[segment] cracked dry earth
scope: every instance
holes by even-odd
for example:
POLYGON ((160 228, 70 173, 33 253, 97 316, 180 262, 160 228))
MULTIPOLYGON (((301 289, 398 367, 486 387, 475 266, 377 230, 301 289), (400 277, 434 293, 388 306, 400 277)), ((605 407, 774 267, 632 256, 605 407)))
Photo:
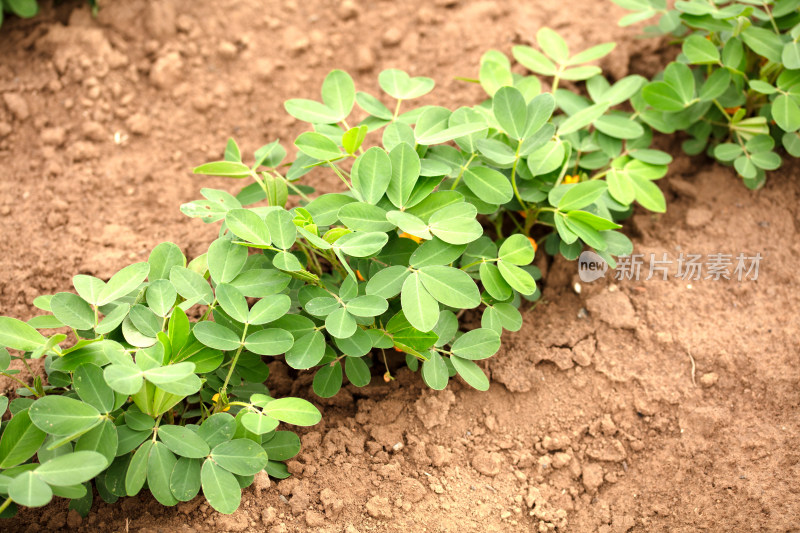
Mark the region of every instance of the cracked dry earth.
MULTIPOLYGON (((365 389, 346 388, 331 400, 319 400, 310 390, 311 374, 291 379, 283 363, 271 363, 270 387, 279 395, 292 393, 310 398, 324 411, 323 423, 302 432, 303 450, 289 465, 293 477, 270 486, 246 489, 241 509, 232 516, 217 515, 201 498, 166 510, 146 494, 108 506, 97 498, 89 516, 83 519, 59 501, 2 523, 3 531, 111 531, 426 532, 543 531, 600 532, 797 531, 800 523, 800 451, 797 444, 800 385, 798 287, 800 165, 791 164, 770 176, 763 191, 747 191, 730 170, 681 156, 674 145, 675 164, 662 183, 670 209, 665 216, 636 213, 626 226, 638 253, 677 258, 680 253, 762 253, 758 281, 693 281, 671 280, 629 281, 600 280, 575 291, 576 264, 537 258, 545 274, 543 300, 526 312, 524 329, 508 336, 501 352, 486 363, 493 385, 483 394, 455 381, 442 393, 426 389, 417 375, 402 370, 390 385, 376 379, 365 389)), ((313 97, 326 72, 336 66, 353 72, 357 85, 375 93, 377 72, 393 66, 435 78, 439 87, 424 103, 451 105, 479 102, 480 91, 453 78, 473 75, 483 50, 531 42, 537 28, 546 24, 564 33, 577 49, 611 39, 621 43, 604 66, 615 79, 632 72, 651 73, 663 60, 659 42, 635 40, 635 30, 616 28, 621 11, 603 0, 577 0, 571 3, 450 0, 396 2, 210 0, 205 2, 130 0, 104 3, 94 20, 80 1, 46 5, 38 19, 4 22, 0 69, 0 222, 0 313, 29 319, 35 295, 69 289, 72 273, 107 276, 165 239, 179 243, 190 257, 202 252, 216 230, 180 215, 178 205, 196 197, 200 186, 234 189, 228 182, 194 178, 186 171, 199 162, 220 157, 224 139, 233 134, 249 150, 277 137, 292 138, 302 127, 282 111, 281 102, 290 97, 313 97)), ((311 179, 319 189, 333 190, 336 180, 322 174, 311 179)))

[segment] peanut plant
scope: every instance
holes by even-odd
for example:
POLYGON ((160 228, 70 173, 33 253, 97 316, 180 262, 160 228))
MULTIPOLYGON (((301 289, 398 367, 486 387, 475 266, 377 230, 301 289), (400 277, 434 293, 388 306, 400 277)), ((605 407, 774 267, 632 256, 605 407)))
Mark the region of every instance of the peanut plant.
POLYGON ((9 517, 19 505, 35 507, 47 504, 54 495, 70 499, 70 506, 85 514, 92 502, 91 480, 105 502, 139 493, 145 486, 162 505, 174 505, 202 493, 216 511, 232 514, 255 476, 287 477, 284 461, 299 453, 300 441, 293 432, 278 429, 280 424, 315 425, 322 417, 312 403, 299 398, 273 398, 266 386, 271 358, 280 358, 297 371, 314 371, 312 390, 321 397, 334 396, 345 383, 364 388, 376 373, 393 380, 391 358, 397 351, 430 388, 442 390, 455 375, 476 389, 487 390, 490 382, 480 362, 499 352, 502 332, 521 329, 523 301, 537 301, 539 271, 532 263, 540 241, 549 253, 575 258, 587 244, 614 265, 614 256, 631 253, 632 244, 618 229, 635 201, 651 211, 664 211, 664 198, 653 181, 665 175, 670 156, 649 148, 653 132, 639 114, 621 108, 646 81, 634 75, 610 84, 591 63, 614 48, 607 43, 573 55, 558 34, 545 28, 536 35, 541 50, 516 46, 513 57, 536 75, 514 75, 508 57, 494 50, 483 57, 478 80, 490 97, 478 105, 451 110, 437 106, 407 107, 434 88, 433 80, 390 69, 379 74, 382 98, 357 91, 350 75, 334 69, 323 81, 320 100, 287 100, 286 111, 311 127, 293 141, 298 154, 292 161, 277 140, 244 157, 236 141, 228 140, 223 159, 197 166, 194 173, 248 181, 236 195, 218 189, 201 189, 202 199, 181 206, 182 213, 221 226, 207 252, 189 262, 175 243, 161 243, 145 262, 127 266, 106 281, 85 274, 73 277, 74 291, 36 298, 34 305, 45 313, 26 322, 0 316, 0 373, 19 384, 14 400, 0 396, 0 412, 11 412, 0 437, 0 512, 9 517), (300 179, 327 171, 343 184, 340 192, 318 194, 300 179), (32 384, 20 379, 10 362, 17 359, 34 377, 32 384), (585 80, 588 98, 559 86, 585 80), (45 381, 31 371, 29 359, 44 359, 45 381), (538 75, 550 83, 546 92, 538 75))
POLYGON ((776 146, 781 146, 791 156, 800 157, 800 20, 800 0, 676 1, 673 9, 668 9, 665 0, 614 0, 618 5, 635 12, 622 19, 624 25, 659 16, 658 24, 648 29, 650 33, 671 35, 681 46, 681 54, 653 81, 644 86, 640 95, 632 99, 634 108, 644 122, 662 133, 686 132, 690 138, 682 143, 684 151, 692 156, 704 152, 725 164, 732 164, 748 188, 755 189, 764 185, 766 172, 778 169, 783 162, 776 146))

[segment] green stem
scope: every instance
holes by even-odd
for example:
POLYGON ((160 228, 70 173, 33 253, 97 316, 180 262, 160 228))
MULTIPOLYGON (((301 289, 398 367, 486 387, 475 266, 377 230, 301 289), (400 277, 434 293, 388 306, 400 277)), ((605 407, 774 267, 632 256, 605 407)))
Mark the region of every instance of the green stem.
POLYGON ((715 105, 722 113, 728 121, 729 123, 732 121, 732 117, 730 115, 725 109, 718 101, 718 100, 715 99, 711 101, 715 104, 715 105))
POLYGON ((274 174, 283 180, 287 186, 291 189, 306 202, 310 202, 311 200, 310 198, 291 182, 291 181, 277 173, 274 174))
POLYGON ((207 320, 211 313, 212 313, 215 306, 217 302, 216 297, 208 307, 206 311, 200 320, 201 322, 207 320))
POLYGON ((12 502, 12 500, 9 496, 0 506, 0 513, 1 513, 7 509, 12 502))
POLYGON ((348 189, 352 190, 352 186, 351 185, 345 177, 337 166, 331 162, 328 162, 329 165, 344 183, 348 188, 348 189))
POLYGON ((3 372, 0 372, 0 375, 4 376, 20 384, 35 396, 38 396, 38 393, 28 385, 24 382, 17 378, 11 375, 7 374, 3 372))
POLYGON ((469 166, 476 156, 474 152, 464 166, 462 166, 459 174, 453 184, 451 188, 451 191, 455 189, 459 183, 465 171, 469 166))
POLYGON ((399 115, 400 110, 403 99, 398 99, 394 112, 392 121, 395 121, 399 115))
POLYGON ((515 196, 522 207, 525 211, 527 208, 525 203, 522 199, 519 192, 516 181, 516 172, 517 168, 520 158, 520 151, 523 141, 519 140, 515 155, 515 159, 512 167, 511 180, 512 188, 515 196))
MULTIPOLYGON (((226 391, 239 357, 243 349, 246 336, 249 324, 246 323, 245 322, 240 345, 235 354, 233 358, 227 375, 221 388, 219 392, 221 398, 226 398, 226 391)), ((222 405, 222 402, 216 404, 218 406, 222 405)), ((215 406, 215 412, 217 409, 215 406)))

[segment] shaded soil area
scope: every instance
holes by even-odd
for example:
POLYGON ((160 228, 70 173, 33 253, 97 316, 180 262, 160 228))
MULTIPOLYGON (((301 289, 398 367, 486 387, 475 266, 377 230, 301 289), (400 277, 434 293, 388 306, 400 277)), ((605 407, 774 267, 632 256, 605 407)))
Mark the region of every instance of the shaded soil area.
MULTIPOLYGON (((800 319, 795 311, 798 288, 800 165, 792 164, 770 176, 763 191, 749 192, 730 170, 678 155, 663 185, 670 206, 667 215, 635 214, 626 226, 644 260, 642 281, 607 279, 580 285, 575 263, 538 261, 546 272, 543 301, 526 312, 523 330, 507 336, 502 351, 486 363, 493 385, 483 394, 455 381, 443 393, 426 389, 418 376, 402 370, 395 382, 343 390, 334 399, 322 401, 310 391, 311 374, 292 381, 282 363, 272 363, 269 387, 279 395, 298 393, 323 409, 323 423, 302 432, 303 451, 288 465, 293 476, 265 490, 246 489, 241 509, 232 516, 217 515, 201 498, 166 510, 146 494, 108 507, 98 499, 85 520, 58 501, 42 509, 26 510, 0 527, 8 531, 311 531, 361 533, 372 531, 572 531, 583 532, 796 531, 800 522, 800 418, 800 319), (679 254, 762 254, 757 280, 683 280, 675 277, 679 254), (651 254, 671 260, 668 280, 645 280, 651 254)), ((179 204, 197 198, 200 186, 235 189, 235 183, 192 177, 190 167, 220 157, 226 137, 234 135, 248 152, 276 138, 291 140, 303 127, 283 111, 281 102, 290 97, 315 97, 326 73, 334 67, 351 71, 359 88, 377 94, 377 72, 392 66, 436 79, 438 89, 423 102, 452 106, 479 102, 481 90, 454 77, 475 75, 482 52, 530 43, 540 25, 556 28, 576 49, 612 39, 621 43, 604 65, 612 78, 653 71, 661 62, 658 42, 635 40, 635 30, 616 28, 621 11, 605 0, 576 0, 571 3, 449 0, 397 2, 216 0, 207 2, 130 0, 104 3, 96 20, 80 2, 46 6, 37 20, 4 22, 0 47, 0 223, 0 314, 29 319, 34 296, 70 289, 71 275, 87 272, 104 278, 131 261, 144 260, 154 244, 171 239, 190 257, 203 252, 217 230, 179 214, 179 204)), ((337 188, 335 177, 319 174, 308 181, 325 192, 337 188)))

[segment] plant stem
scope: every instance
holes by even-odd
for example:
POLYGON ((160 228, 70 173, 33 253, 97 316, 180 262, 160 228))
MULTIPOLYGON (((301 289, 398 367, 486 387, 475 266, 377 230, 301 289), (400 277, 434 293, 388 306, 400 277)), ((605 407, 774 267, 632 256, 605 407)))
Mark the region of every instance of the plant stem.
POLYGON ((466 164, 461 167, 461 170, 458 176, 454 182, 451 188, 451 191, 455 189, 459 183, 465 171, 476 156, 474 152, 469 159, 466 163, 466 164))
POLYGON ((0 375, 4 376, 14 381, 15 381, 21 385, 29 391, 35 396, 38 396, 38 393, 24 382, 17 378, 11 375, 7 374, 3 372, 0 372, 0 375))
POLYGON ((208 319, 208 318, 212 312, 217 302, 216 297, 209 306, 204 314, 201 318, 200 321, 204 321, 208 319))
POLYGON ((403 99, 398 99, 394 112, 392 121, 394 122, 397 118, 399 115, 400 110, 403 99))
POLYGON ((352 187, 345 177, 334 163, 330 162, 328 162, 328 164, 334 171, 349 189, 352 190, 352 187))
MULTIPOLYGON (((220 390, 220 397, 227 397, 226 393, 227 387, 231 378, 239 357, 243 349, 246 336, 249 324, 245 323, 241 339, 241 343, 234 356, 231 363, 228 373, 220 390)), ((217 403, 215 407, 215 411, 217 411, 217 406, 223 405, 221 403, 217 403)))
POLYGON ((520 157, 519 153, 523 142, 522 140, 519 140, 515 155, 515 159, 512 167, 511 180, 512 187, 515 196, 520 204, 525 211, 527 208, 525 204, 520 195, 516 182, 516 171, 520 157))
POLYGON ((0 513, 1 513, 7 509, 12 502, 12 500, 9 496, 0 506, 0 513))

